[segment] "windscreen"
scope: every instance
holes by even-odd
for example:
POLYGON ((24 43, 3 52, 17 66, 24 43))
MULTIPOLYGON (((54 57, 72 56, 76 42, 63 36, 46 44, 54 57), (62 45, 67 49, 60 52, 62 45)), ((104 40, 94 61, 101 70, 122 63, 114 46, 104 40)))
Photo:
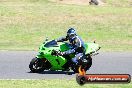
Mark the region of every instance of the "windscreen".
POLYGON ((46 47, 52 47, 57 45, 57 42, 54 40, 48 42, 43 46, 46 47))

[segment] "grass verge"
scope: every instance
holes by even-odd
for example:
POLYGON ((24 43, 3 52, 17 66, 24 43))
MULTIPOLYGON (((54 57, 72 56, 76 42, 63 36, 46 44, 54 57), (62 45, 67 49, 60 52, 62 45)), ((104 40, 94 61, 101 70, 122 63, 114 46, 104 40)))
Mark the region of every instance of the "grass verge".
POLYGON ((132 88, 132 83, 126 84, 86 84, 82 86, 78 85, 75 80, 76 79, 49 79, 51 80, 47 79, 49 80, 0 80, 0 88, 63 88, 61 87, 66 88, 132 88))

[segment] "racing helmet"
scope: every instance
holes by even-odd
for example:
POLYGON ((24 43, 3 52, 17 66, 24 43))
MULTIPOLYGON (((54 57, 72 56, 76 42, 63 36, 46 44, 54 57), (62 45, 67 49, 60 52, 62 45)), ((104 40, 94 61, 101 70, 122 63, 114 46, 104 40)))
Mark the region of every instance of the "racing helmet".
POLYGON ((67 32, 67 37, 72 38, 76 36, 76 30, 73 28, 69 28, 67 32))

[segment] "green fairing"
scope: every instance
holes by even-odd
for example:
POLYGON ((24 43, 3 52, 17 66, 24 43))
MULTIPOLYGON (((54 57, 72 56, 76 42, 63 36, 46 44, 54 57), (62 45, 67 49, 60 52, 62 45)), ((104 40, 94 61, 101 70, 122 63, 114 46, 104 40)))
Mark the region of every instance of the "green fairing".
MULTIPOLYGON (((52 47, 45 47, 44 45, 48 42, 50 41, 47 41, 43 43, 39 48, 39 53, 36 57, 40 59, 46 58, 50 63, 52 67, 51 66, 51 70, 63 70, 62 66, 67 62, 67 59, 63 58, 65 57, 59 56, 55 56, 51 55, 53 49, 54 50, 59 50, 63 52, 64 51, 66 51, 70 49, 68 45, 68 43, 62 42, 60 42, 56 45, 52 47), (58 64, 59 61, 61 63, 58 64), (57 61, 58 58, 58 62, 57 61)), ((99 45, 94 43, 85 43, 86 53, 86 54, 90 54, 90 52, 96 51, 99 47, 99 45)), ((73 58, 75 56, 72 54, 71 53, 70 58, 73 58)))

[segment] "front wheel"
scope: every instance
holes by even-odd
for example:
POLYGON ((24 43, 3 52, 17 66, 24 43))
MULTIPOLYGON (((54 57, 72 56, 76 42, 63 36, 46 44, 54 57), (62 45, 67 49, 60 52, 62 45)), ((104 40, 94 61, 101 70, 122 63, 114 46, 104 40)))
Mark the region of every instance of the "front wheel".
POLYGON ((29 67, 31 71, 31 72, 35 73, 39 73, 44 71, 45 67, 44 69, 44 64, 42 60, 37 58, 33 58, 30 63, 29 66, 29 67))

